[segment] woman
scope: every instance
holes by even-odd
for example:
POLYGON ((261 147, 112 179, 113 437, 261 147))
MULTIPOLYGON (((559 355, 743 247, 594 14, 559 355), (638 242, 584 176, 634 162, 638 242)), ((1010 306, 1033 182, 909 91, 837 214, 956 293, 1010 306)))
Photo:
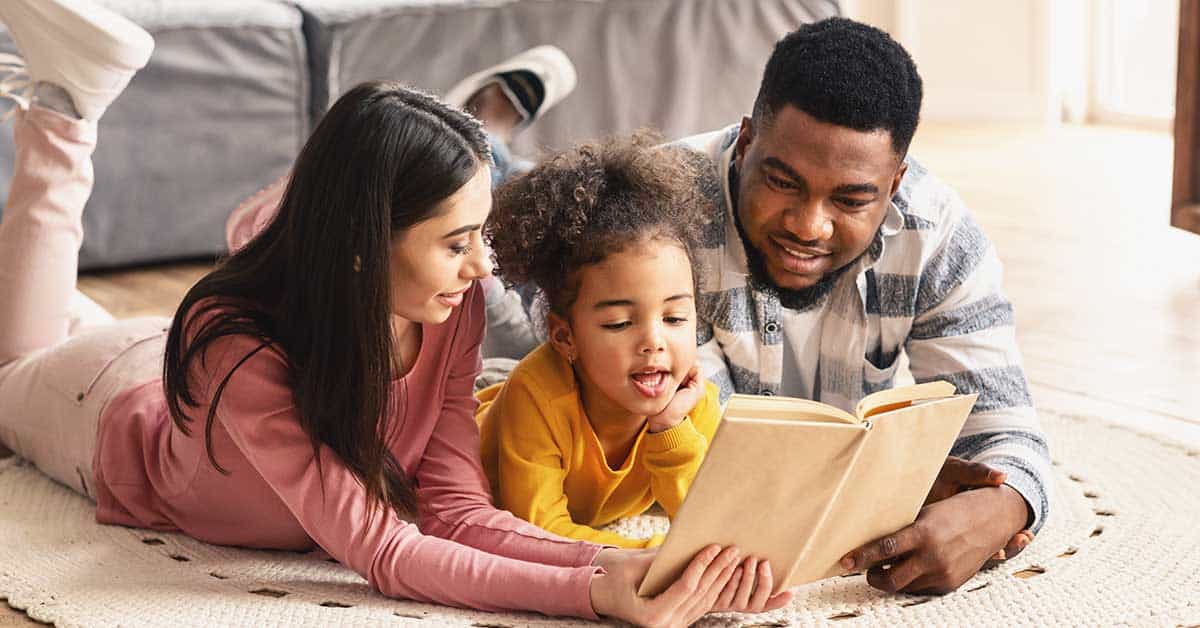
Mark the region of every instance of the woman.
POLYGON ((491 204, 486 140, 474 120, 423 95, 381 82, 352 89, 326 115, 299 157, 279 212, 261 233, 189 291, 173 319, 114 321, 104 315, 73 335, 68 328, 84 205, 91 188, 97 118, 149 56, 153 41, 139 27, 86 0, 5 0, 0 14, 25 58, 34 90, 32 104, 20 99, 15 129, 16 167, 0 236, 0 440, 53 478, 96 500, 98 521, 186 533, 205 542, 296 550, 319 546, 386 595, 485 609, 521 609, 589 617, 608 615, 639 623, 682 625, 713 609, 762 610, 737 604, 728 585, 737 563, 736 548, 702 551, 671 589, 654 600, 634 595, 651 556, 560 539, 492 507, 479 461, 472 391, 484 326, 480 279, 491 271, 479 236, 491 204))

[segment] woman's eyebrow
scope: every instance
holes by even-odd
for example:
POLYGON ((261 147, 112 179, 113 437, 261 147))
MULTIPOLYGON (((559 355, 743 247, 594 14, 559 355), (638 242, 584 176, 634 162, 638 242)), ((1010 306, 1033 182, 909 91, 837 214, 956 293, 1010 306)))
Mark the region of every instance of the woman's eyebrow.
POLYGON ((444 235, 442 239, 449 238, 473 231, 481 229, 482 225, 476 224, 471 225, 467 225, 454 230, 444 235))

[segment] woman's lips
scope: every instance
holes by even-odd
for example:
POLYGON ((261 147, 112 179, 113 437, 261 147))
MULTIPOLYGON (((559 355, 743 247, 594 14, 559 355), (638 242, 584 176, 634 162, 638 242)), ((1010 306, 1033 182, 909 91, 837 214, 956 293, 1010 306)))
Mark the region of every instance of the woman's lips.
POLYGON ((447 307, 455 307, 461 304, 465 294, 469 287, 468 287, 456 292, 448 293, 440 293, 434 298, 447 307))

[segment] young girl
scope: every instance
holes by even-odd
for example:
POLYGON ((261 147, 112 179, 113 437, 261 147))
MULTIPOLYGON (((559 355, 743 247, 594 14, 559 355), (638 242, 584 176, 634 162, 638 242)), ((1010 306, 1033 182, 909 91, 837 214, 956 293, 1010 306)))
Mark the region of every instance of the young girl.
POLYGON ((388 83, 363 84, 337 100, 299 155, 278 212, 259 234, 190 290, 173 319, 97 320, 72 336, 68 330, 84 204, 90 192, 97 119, 150 54, 153 42, 141 28, 86 0, 3 0, 0 15, 24 56, 34 89, 32 105, 17 94, 16 166, 0 229, 0 441, 53 478, 95 499, 99 522, 182 532, 207 542, 298 551, 319 546, 386 595, 485 609, 521 609, 589 617, 607 614, 637 623, 684 625, 712 609, 756 611, 778 606, 779 600, 741 600, 736 582, 737 549, 710 547, 698 555, 670 590, 651 600, 635 595, 650 557, 554 536, 492 507, 480 463, 473 388, 484 325, 480 279, 491 273, 480 235, 492 201, 486 139, 476 121, 425 96, 388 83))
POLYGON ((705 212, 690 164, 679 151, 651 148, 645 138, 585 145, 552 158, 497 190, 497 206, 486 230, 501 274, 506 282, 537 285, 548 301, 548 341, 521 360, 507 381, 479 392, 483 458, 498 506, 559 535, 623 547, 655 547, 663 538, 631 539, 597 528, 620 518, 641 513, 657 501, 672 518, 683 500, 717 426, 721 410, 716 386, 703 380, 696 367, 696 314, 689 246, 695 240, 705 212))

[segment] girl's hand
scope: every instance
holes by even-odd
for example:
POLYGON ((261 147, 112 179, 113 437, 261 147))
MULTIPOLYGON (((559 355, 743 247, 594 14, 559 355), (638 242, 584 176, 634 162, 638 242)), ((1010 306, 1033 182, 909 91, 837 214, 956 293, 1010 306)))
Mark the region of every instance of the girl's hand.
POLYGON ((696 555, 679 578, 655 598, 644 598, 637 595, 637 590, 658 550, 602 550, 594 563, 604 567, 608 573, 592 576, 590 592, 593 609, 598 615, 616 618, 638 625, 672 628, 681 628, 689 625, 714 608, 719 596, 726 590, 738 564, 740 553, 735 547, 722 548, 711 544, 696 555))
POLYGON ((773 576, 768 561, 751 557, 745 559, 735 570, 732 577, 715 604, 713 611, 722 612, 756 613, 778 609, 792 602, 793 594, 788 590, 772 596, 773 576))
POLYGON ((703 397, 705 393, 704 379, 697 366, 693 366, 684 380, 675 392, 673 397, 666 407, 658 414, 647 418, 648 429, 652 434, 668 430, 676 426, 693 410, 703 397))

